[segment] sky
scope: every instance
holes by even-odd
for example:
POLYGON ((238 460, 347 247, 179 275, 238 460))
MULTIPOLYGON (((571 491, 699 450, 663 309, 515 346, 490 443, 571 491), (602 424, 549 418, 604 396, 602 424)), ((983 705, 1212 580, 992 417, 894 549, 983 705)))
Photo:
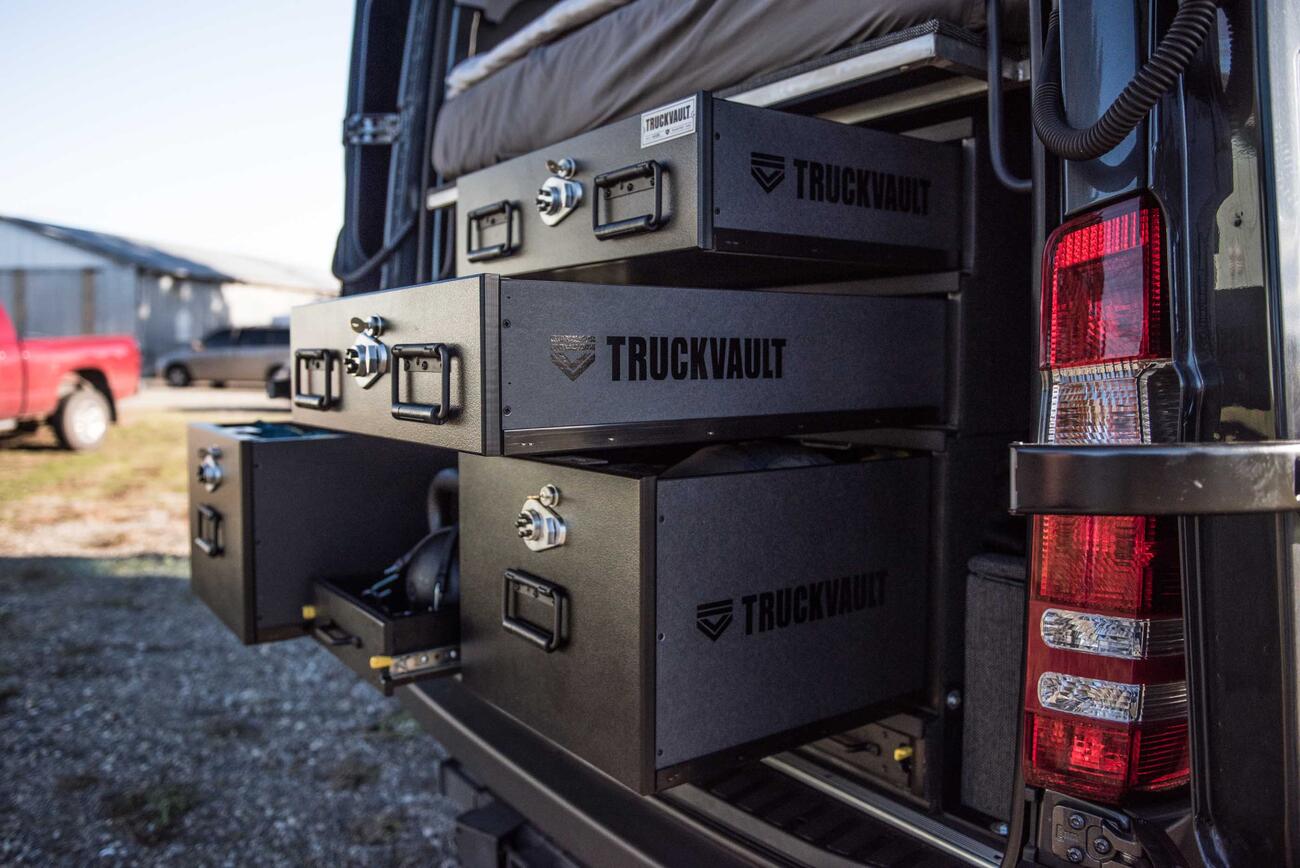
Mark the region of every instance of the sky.
POLYGON ((343 193, 341 125, 344 115, 354 0, 0 0, 0 214, 262 257, 327 273, 342 217, 343 193))

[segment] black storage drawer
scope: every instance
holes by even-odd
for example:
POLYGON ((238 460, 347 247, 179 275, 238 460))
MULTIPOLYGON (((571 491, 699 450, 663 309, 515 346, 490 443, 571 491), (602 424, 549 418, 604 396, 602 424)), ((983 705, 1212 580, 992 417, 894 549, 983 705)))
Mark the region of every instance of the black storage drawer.
POLYGON ((459 611, 456 605, 443 606, 437 612, 422 606, 409 607, 401 597, 393 606, 367 597, 361 592, 375 580, 373 575, 364 578, 315 583, 313 603, 306 611, 314 638, 328 648, 357 674, 387 694, 396 687, 427 678, 452 674, 459 669, 459 611))
POLYGON ((258 422, 239 425, 191 424, 187 437, 190 473, 191 589, 246 645, 304 635, 303 606, 311 602, 313 581, 381 571, 429 532, 425 503, 430 482, 438 469, 455 465, 456 453, 392 441, 316 430, 297 425, 258 422))
POLYGON ((486 267, 502 274, 617 283, 748 287, 818 282, 855 276, 945 271, 959 266, 961 153, 958 147, 728 101, 702 93, 610 124, 549 147, 464 176, 457 181, 457 269, 462 276, 486 267))
POLYGON ((944 419, 947 303, 942 299, 600 285, 512 279, 483 275, 305 305, 292 310, 295 421, 488 455, 541 453, 831 431, 885 425, 934 424, 944 419))
POLYGON ((608 463, 594 457, 534 460, 461 457, 462 676, 466 687, 629 787, 647 793, 678 784, 700 774, 860 724, 922 690, 925 672, 929 478, 928 458, 896 458, 744 472, 687 471, 608 463))

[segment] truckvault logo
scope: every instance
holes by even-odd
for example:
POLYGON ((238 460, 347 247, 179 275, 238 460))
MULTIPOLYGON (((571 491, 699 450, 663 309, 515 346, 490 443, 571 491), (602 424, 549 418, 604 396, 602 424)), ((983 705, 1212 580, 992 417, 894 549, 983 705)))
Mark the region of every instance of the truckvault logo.
POLYGON ((610 350, 610 376, 612 381, 685 380, 783 379, 787 338, 771 337, 664 336, 611 335, 604 339, 610 350))
MULTIPOLYGON (((874 570, 826 580, 810 582, 742 596, 740 602, 744 609, 744 636, 854 613, 884 605, 887 570, 874 570)), ((717 641, 733 619, 733 599, 698 604, 696 616, 697 627, 712 641, 717 641)))
POLYGON ((551 350, 550 355, 551 361, 573 382, 594 363, 596 357, 595 350, 595 336, 585 335, 552 335, 550 341, 551 350))
POLYGON ((902 175, 871 168, 826 163, 796 157, 791 161, 795 171, 795 199, 883 211, 920 215, 928 215, 931 209, 930 200, 931 180, 920 176, 902 175))
POLYGON ((785 160, 783 156, 767 154, 759 152, 751 152, 751 174, 764 191, 769 194, 781 184, 785 177, 785 160))
POLYGON ((697 605, 696 624, 699 630, 712 641, 716 641, 733 621, 733 599, 728 599, 697 605))

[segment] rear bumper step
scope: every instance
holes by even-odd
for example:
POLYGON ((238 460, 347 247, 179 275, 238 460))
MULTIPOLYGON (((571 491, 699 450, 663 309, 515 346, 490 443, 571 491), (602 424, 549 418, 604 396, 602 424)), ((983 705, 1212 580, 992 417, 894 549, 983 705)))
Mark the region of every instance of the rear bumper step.
POLYGON ((397 693, 406 708, 493 794, 510 804, 576 859, 594 865, 708 864, 713 865, 795 864, 902 866, 929 868, 970 865, 992 868, 1001 860, 998 852, 917 812, 894 803, 829 771, 802 754, 788 753, 705 780, 701 786, 684 785, 651 797, 642 797, 586 765, 476 697, 455 681, 443 680, 400 689, 397 693))

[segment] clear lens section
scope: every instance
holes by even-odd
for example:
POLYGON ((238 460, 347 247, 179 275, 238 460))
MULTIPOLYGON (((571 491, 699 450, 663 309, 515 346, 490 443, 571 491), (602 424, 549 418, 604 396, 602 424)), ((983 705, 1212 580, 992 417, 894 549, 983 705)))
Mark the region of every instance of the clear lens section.
POLYGON ((1048 375, 1051 401, 1047 435, 1048 442, 1063 444, 1131 444, 1169 441, 1176 430, 1179 389, 1176 374, 1169 363, 1123 363, 1055 370, 1048 375))
POLYGON ((1183 653, 1182 620, 1172 619, 1153 621, 1055 609, 1048 609, 1043 612, 1040 623, 1041 636, 1048 646, 1056 649, 1073 650, 1104 656, 1128 659, 1142 659, 1183 653))
POLYGON ((1068 379, 1053 385, 1050 442, 1062 444, 1114 443, 1134 444, 1143 442, 1142 423, 1138 380, 1131 378, 1097 378, 1093 379, 1068 379))
POLYGON ((1052 609, 1043 611, 1040 627, 1043 640, 1050 648, 1075 650, 1098 655, 1139 660, 1145 656, 1149 621, 1052 609))
POLYGON ((1051 672, 1047 672, 1040 676, 1038 684, 1038 698, 1044 708, 1110 722, 1127 724, 1138 720, 1141 714, 1142 686, 1051 672))

